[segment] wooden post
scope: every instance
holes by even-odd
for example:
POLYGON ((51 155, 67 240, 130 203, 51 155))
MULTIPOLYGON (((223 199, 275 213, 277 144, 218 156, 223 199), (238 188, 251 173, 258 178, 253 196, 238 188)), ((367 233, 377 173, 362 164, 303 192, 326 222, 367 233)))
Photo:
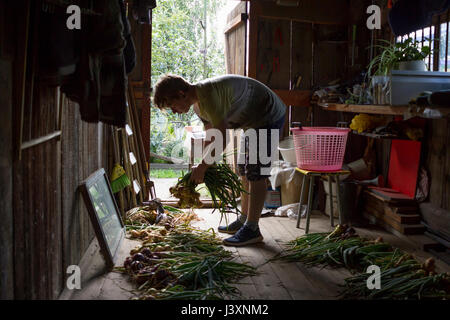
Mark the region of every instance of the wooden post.
POLYGON ((14 67, 15 72, 13 89, 14 99, 14 114, 13 112, 14 120, 14 155, 16 162, 21 160, 21 148, 23 132, 23 119, 24 109, 25 91, 26 77, 28 44, 30 21, 30 0, 19 1, 21 3, 15 7, 18 14, 18 18, 17 25, 18 27, 16 35, 17 39, 17 46, 16 57, 14 67))
POLYGON ((151 106, 150 94, 151 90, 151 52, 152 30, 152 24, 148 25, 143 25, 142 42, 142 78, 144 85, 145 92, 144 103, 142 104, 141 117, 141 124, 140 128, 145 152, 146 159, 150 159, 150 126, 151 112, 150 114, 151 106))

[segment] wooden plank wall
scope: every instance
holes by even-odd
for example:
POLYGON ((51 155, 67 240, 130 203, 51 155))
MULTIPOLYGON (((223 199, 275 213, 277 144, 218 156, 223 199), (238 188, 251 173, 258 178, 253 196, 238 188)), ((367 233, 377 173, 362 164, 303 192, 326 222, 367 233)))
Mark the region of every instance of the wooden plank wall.
MULTIPOLYGON (((326 86, 333 81, 344 80, 347 75, 348 61, 348 48, 349 44, 345 42, 337 42, 336 40, 342 41, 347 39, 347 26, 327 25, 313 25, 313 44, 314 42, 313 58, 314 62, 313 67, 313 86, 326 86)), ((315 126, 335 126, 337 122, 346 120, 346 114, 340 113, 325 111, 320 108, 314 108, 313 120, 315 126)))
POLYGON ((257 67, 256 79, 267 85, 272 89, 289 89, 291 62, 291 44, 290 21, 286 20, 280 20, 261 18, 258 21, 258 28, 257 39, 258 37, 257 67))
POLYGON ((0 300, 7 299, 12 299, 14 296, 14 284, 13 280, 14 276, 13 251, 13 221, 12 200, 13 192, 12 190, 13 178, 12 162, 13 164, 12 149, 12 141, 11 137, 12 129, 12 65, 11 61, 5 60, 0 58, 0 104, 2 107, 2 115, 0 119, 0 214, 0 300))
POLYGON ((428 171, 431 182, 429 200, 434 206, 449 210, 450 210, 450 121, 447 119, 441 119, 437 120, 428 120, 426 139, 424 139, 424 149, 422 152, 426 155, 423 160, 423 162, 428 171))
MULTIPOLYGON (((22 151, 22 159, 14 162, 13 208, 14 220, 14 236, 15 298, 22 299, 47 299, 56 296, 55 288, 60 287, 62 282, 61 261, 62 250, 61 241, 61 219, 60 204, 61 196, 59 179, 60 175, 60 142, 54 139, 22 151)), ((32 112, 25 112, 23 122, 28 124, 24 136, 27 141, 47 134, 56 130, 56 105, 54 101, 54 89, 44 88, 37 85, 34 91, 34 96, 27 100, 27 104, 33 102, 32 112)))
POLYGON ((349 9, 348 0, 301 0, 298 7, 276 5, 276 1, 254 1, 260 3, 260 16, 265 17, 298 21, 305 22, 312 22, 320 24, 346 24, 348 16, 347 14, 349 9))
POLYGON ((108 138, 106 125, 82 122, 79 113, 77 104, 69 100, 63 113, 62 130, 61 171, 62 212, 63 220, 62 224, 63 262, 64 270, 70 265, 78 263, 94 236, 94 231, 91 225, 88 214, 81 196, 78 190, 79 184, 91 174, 99 168, 108 166, 106 143, 102 143, 104 139, 103 134, 108 138))
MULTIPOLYGON (((21 160, 13 155, 18 148, 16 131, 21 126, 15 114, 18 109, 14 96, 18 89, 13 86, 21 67, 17 58, 17 41, 22 40, 17 34, 17 10, 22 10, 20 3, 0 1, 0 103, 2 110, 0 123, 0 299, 56 299, 63 289, 65 284, 67 266, 78 263, 94 236, 94 232, 82 199, 77 189, 80 183, 98 168, 105 167, 109 173, 108 158, 110 127, 102 124, 89 124, 81 121, 78 104, 66 100, 62 107, 62 132, 61 136, 22 150, 21 160)), ((28 91, 31 87, 30 76, 26 80, 25 111, 23 121, 23 143, 59 131, 56 88, 49 87, 36 81, 32 95, 28 91)))
MULTIPOLYGON (((245 76, 246 74, 246 21, 229 31, 225 32, 225 44, 226 70, 228 74, 236 74, 245 76)), ((244 13, 246 13, 246 2, 241 2, 227 15, 227 25, 231 24, 234 19, 244 13)))
MULTIPOLYGON (((54 139, 22 151, 22 161, 14 163, 14 184, 13 193, 14 231, 15 299, 54 299, 58 297, 65 283, 67 265, 78 264, 94 235, 93 229, 77 186, 93 172, 101 167, 107 167, 107 154, 103 136, 103 124, 89 124, 81 121, 77 104, 69 101, 62 108, 62 136, 60 141, 54 139)), ((39 121, 30 121, 38 124, 33 129, 33 135, 43 134, 43 130, 56 113, 54 95, 54 89, 43 86, 36 92, 35 109, 40 110, 39 121)))
MULTIPOLYGON (((272 89, 290 89, 291 71, 291 22, 288 20, 265 18, 258 17, 257 32, 257 39, 258 47, 256 57, 256 79, 265 84, 272 89)), ((289 116, 289 112, 290 106, 286 111, 286 119, 283 132, 279 135, 282 137, 287 136, 289 128, 288 122, 289 116)))
MULTIPOLYGON (((346 41, 346 36, 345 13, 349 5, 344 1, 321 1, 319 5, 318 1, 301 1, 299 7, 289 7, 278 6, 270 2, 256 2, 250 4, 250 35, 249 74, 264 83, 273 89, 310 90, 316 86, 346 75, 346 67, 345 60, 348 50, 347 43, 319 43, 316 39, 324 39, 329 33, 332 38, 339 31, 346 41), (298 86, 296 81, 300 75, 302 80, 298 86), (336 15, 337 11, 345 14, 336 15)), ((304 123, 310 119, 308 115, 309 111, 305 106, 291 106, 289 112, 291 121, 300 121, 304 123)), ((327 114, 321 116, 326 121, 334 125, 337 121, 338 114, 327 114)), ((288 134, 289 126, 285 126, 284 135, 288 134)))
POLYGON ((139 25, 136 20, 132 19, 129 19, 130 24, 131 28, 131 34, 134 41, 135 50, 136 56, 136 65, 132 72, 128 75, 130 81, 142 81, 143 77, 142 60, 142 42, 139 40, 142 38, 143 34, 143 28, 140 28, 139 25))
MULTIPOLYGON (((313 47, 312 49, 313 36, 312 32, 313 24, 301 22, 292 21, 292 69, 291 73, 292 83, 292 88, 302 90, 311 90, 313 83, 312 71, 313 55, 313 47), (297 87, 296 79, 301 76, 301 81, 297 87)), ((307 123, 309 110, 308 108, 291 108, 291 118, 301 122, 306 125, 311 125, 307 123)))
POLYGON ((152 39, 152 25, 139 24, 135 19, 129 19, 131 28, 131 32, 135 48, 136 60, 136 64, 133 70, 128 76, 128 84, 133 86, 135 103, 136 105, 138 114, 141 120, 136 124, 141 132, 146 158, 146 159, 150 159, 150 139, 151 101, 150 97, 152 89, 151 86, 151 53, 152 49, 151 45, 152 39))
MULTIPOLYGON (((13 160, 13 127, 18 124, 13 123, 13 112, 12 83, 15 61, 11 55, 5 60, 3 51, 0 55, 0 104, 2 105, 0 153, 0 208, 0 253, 0 299, 56 299, 65 285, 65 271, 68 265, 77 264, 94 236, 87 212, 77 190, 79 183, 99 167, 106 166, 107 142, 103 137, 103 125, 82 123, 76 103, 68 102, 62 107, 62 136, 60 140, 54 139, 23 150, 21 160, 13 160)), ((24 142, 53 132, 57 129, 55 89, 36 84, 33 97, 26 100, 28 104, 33 102, 32 111, 24 114, 24 142)))

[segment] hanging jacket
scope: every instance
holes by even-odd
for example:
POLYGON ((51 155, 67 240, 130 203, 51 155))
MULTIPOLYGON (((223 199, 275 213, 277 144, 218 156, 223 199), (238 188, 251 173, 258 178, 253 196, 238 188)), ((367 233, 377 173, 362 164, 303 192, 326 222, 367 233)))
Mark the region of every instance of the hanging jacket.
POLYGON ((89 122, 102 122, 124 128, 126 121, 126 93, 127 81, 123 51, 126 45, 126 41, 123 34, 124 30, 120 5, 119 0, 114 1, 108 0, 94 0, 92 9, 100 15, 88 18, 82 22, 81 35, 81 55, 80 62, 77 66, 76 80, 62 88, 69 98, 79 103, 82 120, 89 122))
POLYGON ((54 86, 58 86, 75 73, 77 64, 80 58, 78 48, 80 32, 77 30, 71 30, 67 29, 66 24, 67 16, 65 8, 51 3, 37 1, 32 4, 38 7, 36 9, 39 14, 38 16, 32 15, 31 19, 36 19, 35 23, 38 25, 37 31, 33 30, 32 32, 38 32, 39 40, 37 44, 33 43, 32 45, 37 45, 39 54, 38 77, 40 81, 44 81, 49 85, 54 86))
POLYGON ((128 74, 132 71, 136 64, 136 56, 134 43, 131 34, 131 28, 129 22, 127 18, 125 5, 123 0, 119 0, 119 3, 121 11, 121 17, 124 28, 123 35, 126 41, 126 45, 123 52, 124 56, 126 73, 128 74))

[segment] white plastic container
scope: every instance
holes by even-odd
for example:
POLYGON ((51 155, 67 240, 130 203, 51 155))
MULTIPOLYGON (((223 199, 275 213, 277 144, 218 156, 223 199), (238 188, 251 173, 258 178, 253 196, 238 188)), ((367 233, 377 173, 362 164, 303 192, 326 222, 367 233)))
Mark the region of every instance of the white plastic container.
POLYGON ((280 141, 278 149, 279 150, 281 154, 284 161, 289 162, 295 165, 296 165, 296 156, 294 144, 292 135, 280 141))

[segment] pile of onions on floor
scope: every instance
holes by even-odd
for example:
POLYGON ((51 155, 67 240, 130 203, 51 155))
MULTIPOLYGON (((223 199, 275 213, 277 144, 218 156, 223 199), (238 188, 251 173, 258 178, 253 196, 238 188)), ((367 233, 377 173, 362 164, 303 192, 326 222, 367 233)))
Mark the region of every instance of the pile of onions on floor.
POLYGON ((374 240, 365 239, 358 236, 353 228, 345 225, 338 225, 332 233, 312 233, 297 238, 287 244, 288 248, 270 260, 278 260, 296 262, 300 262, 308 266, 343 267, 358 275, 345 279, 340 298, 350 299, 450 299, 450 273, 436 273, 434 259, 430 258, 421 264, 411 255, 384 242, 381 237, 374 240), (371 274, 366 273, 367 268, 372 265, 379 266, 381 273, 381 289, 368 289, 367 280, 371 274))
POLYGON ((169 206, 164 206, 165 212, 164 217, 157 223, 155 223, 158 214, 155 209, 151 209, 147 206, 137 207, 130 210, 126 213, 125 225, 129 236, 132 239, 137 239, 145 241, 152 241, 153 236, 157 238, 166 235, 167 231, 172 229, 176 226, 182 224, 189 224, 190 222, 199 220, 199 218, 193 210, 185 210, 185 211, 169 206))
POLYGON ((117 271, 126 272, 137 286, 139 294, 138 299, 184 299, 195 300, 240 298, 240 292, 234 285, 239 279, 256 274, 256 269, 252 266, 234 261, 233 253, 224 249, 220 240, 212 229, 206 231, 191 226, 188 220, 177 219, 177 215, 182 216, 185 212, 181 211, 177 214, 173 213, 173 219, 163 225, 141 225, 141 229, 137 230, 135 224, 129 230, 130 237, 135 232, 145 232, 145 237, 137 237, 143 240, 142 245, 132 250, 124 262, 123 267, 116 268, 117 271))

